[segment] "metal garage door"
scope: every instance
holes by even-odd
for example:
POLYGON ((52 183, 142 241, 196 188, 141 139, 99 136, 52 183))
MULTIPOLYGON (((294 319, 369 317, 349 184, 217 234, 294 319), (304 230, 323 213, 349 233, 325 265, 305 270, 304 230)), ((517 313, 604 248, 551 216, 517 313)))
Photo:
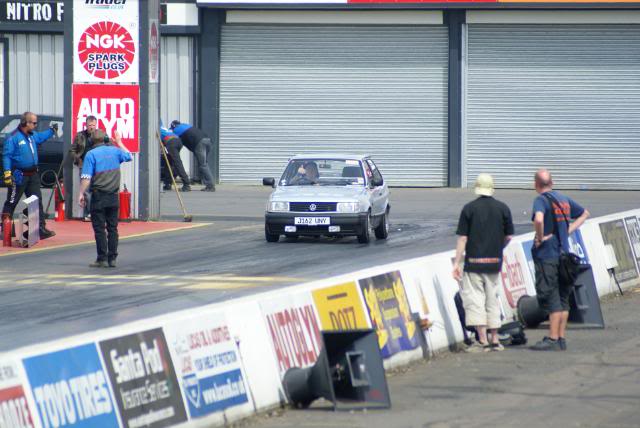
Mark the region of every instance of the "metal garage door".
POLYGON ((442 26, 234 25, 222 26, 220 103, 220 182, 241 182, 257 184, 262 176, 279 176, 289 156, 302 152, 363 152, 372 153, 390 184, 433 186, 447 185, 447 77, 448 43, 446 27, 442 26))
POLYGON ((63 115, 63 36, 47 34, 5 34, 8 43, 7 74, 5 78, 5 87, 8 91, 8 114, 19 114, 29 110, 39 114, 46 114, 63 115))
MULTIPOLYGON (((160 111, 162 122, 167 126, 175 119, 189 123, 195 123, 194 104, 194 65, 196 60, 193 37, 185 36, 161 36, 160 111)), ((191 152, 185 149, 180 152, 187 173, 191 175, 191 152)))
POLYGON ((467 185, 472 185, 479 172, 494 173, 498 187, 532 187, 532 175, 538 167, 548 167, 554 175, 557 188, 618 189, 640 189, 640 26, 588 25, 477 25, 468 26, 465 129, 467 185))

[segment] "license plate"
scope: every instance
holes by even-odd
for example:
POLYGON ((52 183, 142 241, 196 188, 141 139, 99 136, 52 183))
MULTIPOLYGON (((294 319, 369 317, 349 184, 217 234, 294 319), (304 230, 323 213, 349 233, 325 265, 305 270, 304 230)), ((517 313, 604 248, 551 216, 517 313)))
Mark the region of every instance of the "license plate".
POLYGON ((330 217, 294 217, 294 224, 297 225, 317 226, 330 225, 330 217))

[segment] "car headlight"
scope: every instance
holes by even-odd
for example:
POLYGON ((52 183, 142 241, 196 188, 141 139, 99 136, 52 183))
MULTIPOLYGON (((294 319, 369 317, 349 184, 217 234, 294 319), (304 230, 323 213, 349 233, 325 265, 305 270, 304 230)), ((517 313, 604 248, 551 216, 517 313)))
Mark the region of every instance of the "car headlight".
POLYGON ((348 213, 355 213, 359 212, 359 203, 357 202, 340 202, 342 203, 337 203, 337 209, 336 207, 337 212, 348 213))
POLYGON ((285 212, 289 211, 289 202, 279 201, 271 201, 269 207, 269 211, 274 212, 285 212))

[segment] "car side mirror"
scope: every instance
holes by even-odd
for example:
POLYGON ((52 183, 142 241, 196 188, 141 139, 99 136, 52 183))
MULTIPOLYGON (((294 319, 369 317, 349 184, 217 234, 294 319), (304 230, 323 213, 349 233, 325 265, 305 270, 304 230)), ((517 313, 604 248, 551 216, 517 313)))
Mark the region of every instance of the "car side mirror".
POLYGON ((375 179, 377 178, 372 178, 371 183, 374 187, 378 187, 383 185, 384 184, 384 180, 381 178, 375 179))
POLYGON ((275 187, 275 179, 272 177, 264 177, 262 181, 262 182, 264 186, 268 186, 275 187))

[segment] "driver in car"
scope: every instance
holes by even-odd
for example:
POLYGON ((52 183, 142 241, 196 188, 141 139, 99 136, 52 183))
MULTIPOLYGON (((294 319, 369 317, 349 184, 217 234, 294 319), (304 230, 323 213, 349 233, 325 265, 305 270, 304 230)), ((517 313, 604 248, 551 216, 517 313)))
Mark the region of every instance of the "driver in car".
POLYGON ((308 161, 299 167, 297 174, 292 178, 290 183, 293 185, 308 185, 317 184, 319 176, 318 168, 316 163, 312 161, 308 161))

